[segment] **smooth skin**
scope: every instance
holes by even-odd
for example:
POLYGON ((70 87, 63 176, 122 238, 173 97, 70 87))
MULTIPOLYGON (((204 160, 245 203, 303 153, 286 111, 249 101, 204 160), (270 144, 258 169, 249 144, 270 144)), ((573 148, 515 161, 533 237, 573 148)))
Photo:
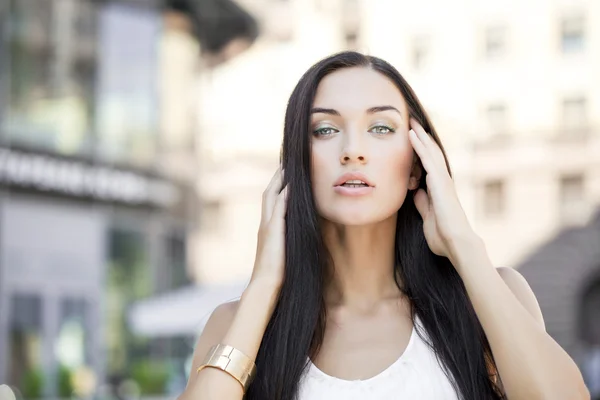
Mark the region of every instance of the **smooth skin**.
MULTIPOLYGON (((410 119, 402 94, 386 77, 368 68, 358 67, 336 71, 322 80, 317 91, 311 123, 312 143, 312 186, 325 240, 335 265, 335 273, 325 292, 328 320, 322 349, 314 363, 327 374, 343 379, 367 379, 384 370, 400 356, 406 347, 412 330, 409 305, 393 281, 396 212, 405 200, 408 189, 416 189, 422 174, 415 160, 419 157, 426 172, 428 194, 420 189, 413 199, 424 221, 424 234, 431 251, 450 260, 463 280, 472 303, 489 341, 507 397, 511 400, 556 399, 590 399, 578 367, 564 350, 546 333, 539 305, 527 282, 517 271, 509 268, 495 268, 490 261, 483 242, 472 229, 462 208, 439 147, 415 120, 410 119), (360 197, 343 196, 333 190, 333 183, 342 173, 356 171, 366 174, 376 187, 369 195, 360 197)), ((237 381, 222 371, 206 368, 195 374, 211 345, 222 343, 232 345, 255 359, 283 280, 285 255, 284 236, 285 228, 286 190, 281 191, 283 172, 278 170, 264 193, 261 225, 259 229, 257 254, 250 284, 239 301, 223 304, 214 311, 197 343, 190 380, 180 400, 213 399, 242 400, 242 389, 237 381)))

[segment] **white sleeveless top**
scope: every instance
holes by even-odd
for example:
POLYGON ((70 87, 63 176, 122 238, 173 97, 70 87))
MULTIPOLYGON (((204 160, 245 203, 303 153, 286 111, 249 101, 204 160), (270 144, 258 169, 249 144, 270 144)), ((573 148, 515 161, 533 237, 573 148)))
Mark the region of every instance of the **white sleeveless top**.
MULTIPOLYGON (((421 338, 413 327, 409 342, 403 354, 395 362, 382 372, 371 378, 364 380, 345 380, 330 376, 318 369, 313 363, 309 361, 309 369, 300 382, 299 400, 396 400, 417 400, 458 400, 458 397, 432 350, 421 338)), ((415 324, 419 323, 415 316, 415 324)), ((425 334, 424 329, 420 331, 425 334)))

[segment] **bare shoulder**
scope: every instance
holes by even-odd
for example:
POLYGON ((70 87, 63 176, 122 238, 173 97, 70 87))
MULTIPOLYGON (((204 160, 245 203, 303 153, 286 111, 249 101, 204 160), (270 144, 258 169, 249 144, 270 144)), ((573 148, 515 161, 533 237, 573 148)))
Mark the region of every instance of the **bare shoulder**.
POLYGON ((194 373, 200 366, 209 350, 212 346, 220 343, 230 327, 237 311, 239 306, 239 301, 233 301, 222 304, 215 308, 207 322, 196 344, 193 357, 192 368, 192 372, 190 375, 190 381, 196 378, 194 373))
POLYGON ((527 280, 515 269, 507 267, 500 267, 495 269, 515 296, 529 313, 545 328, 545 325, 542 313, 536 297, 527 280))
MULTIPOLYGON (((232 301, 221 304, 215 308, 207 322, 199 339, 197 344, 201 344, 208 339, 215 338, 219 340, 222 338, 229 328, 233 319, 234 318, 239 306, 239 301, 232 301)), ((210 346, 217 343, 212 343, 210 346)))

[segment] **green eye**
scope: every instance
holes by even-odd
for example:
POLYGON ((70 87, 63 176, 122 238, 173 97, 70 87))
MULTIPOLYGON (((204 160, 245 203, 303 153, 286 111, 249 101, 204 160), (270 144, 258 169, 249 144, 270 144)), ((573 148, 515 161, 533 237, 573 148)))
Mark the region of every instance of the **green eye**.
POLYGON ((325 127, 317 129, 313 133, 313 135, 318 136, 328 136, 333 134, 337 132, 337 130, 333 128, 329 127, 325 127))
POLYGON ((383 135, 390 133, 394 133, 396 131, 395 130, 387 126, 383 125, 378 125, 371 128, 371 132, 378 134, 383 135))

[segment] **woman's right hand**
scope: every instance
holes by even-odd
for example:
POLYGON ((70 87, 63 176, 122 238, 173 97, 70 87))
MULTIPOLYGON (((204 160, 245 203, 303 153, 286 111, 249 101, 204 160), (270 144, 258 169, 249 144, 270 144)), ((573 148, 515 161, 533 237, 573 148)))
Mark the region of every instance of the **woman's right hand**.
MULTIPOLYGON (((277 302, 285 271, 285 236, 286 190, 282 191, 283 179, 283 172, 278 170, 265 191, 262 202, 262 216, 258 236, 257 252, 251 282, 245 290, 239 301, 224 303, 213 312, 200 337, 194 353, 193 372, 198 369, 212 346, 220 343, 229 345, 239 350, 251 359, 256 360, 263 337, 277 302)), ((190 375, 190 380, 184 393, 180 396, 178 400, 211 399, 243 399, 244 395, 238 382, 227 374, 214 368, 204 368, 197 374, 190 375)))
POLYGON ((262 201, 262 208, 261 221, 258 233, 257 248, 256 257, 252 274, 251 282, 259 281, 272 283, 276 288, 280 288, 283 281, 285 270, 285 218, 287 206, 287 194, 288 190, 287 185, 283 189, 283 182, 284 178, 281 166, 276 172, 263 194, 262 201))

